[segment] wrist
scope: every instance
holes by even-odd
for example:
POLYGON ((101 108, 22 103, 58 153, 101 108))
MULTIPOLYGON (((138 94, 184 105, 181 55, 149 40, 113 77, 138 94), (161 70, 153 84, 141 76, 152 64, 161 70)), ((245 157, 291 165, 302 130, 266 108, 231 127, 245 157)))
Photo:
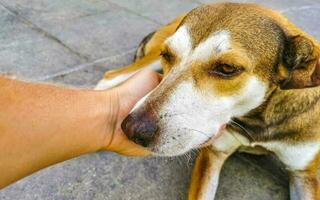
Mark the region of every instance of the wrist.
POLYGON ((119 109, 120 111, 119 98, 118 91, 115 89, 109 89, 111 90, 103 91, 98 91, 97 94, 98 95, 97 99, 98 103, 96 104, 100 114, 99 115, 99 125, 97 141, 97 150, 113 150, 111 146, 112 146, 112 141, 113 141, 116 134, 115 134, 119 126, 119 109))

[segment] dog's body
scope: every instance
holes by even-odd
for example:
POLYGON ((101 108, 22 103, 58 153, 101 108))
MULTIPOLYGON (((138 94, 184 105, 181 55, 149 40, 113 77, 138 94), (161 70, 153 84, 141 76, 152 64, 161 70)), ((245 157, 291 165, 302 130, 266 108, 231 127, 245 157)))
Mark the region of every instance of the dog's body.
POLYGON ((320 87, 316 87, 320 82, 320 48, 317 42, 297 28, 282 16, 270 10, 249 4, 217 4, 203 6, 192 11, 185 16, 180 16, 170 24, 149 35, 142 43, 137 51, 136 62, 126 67, 106 73, 104 79, 98 84, 97 89, 104 89, 112 87, 120 83, 142 68, 163 69, 165 77, 161 84, 147 97, 140 101, 122 125, 128 137, 159 155, 177 155, 198 147, 209 139, 214 141, 210 147, 201 151, 194 168, 189 193, 189 199, 209 200, 214 198, 222 165, 227 158, 237 150, 259 154, 273 152, 288 168, 290 176, 290 191, 291 199, 301 199, 320 200, 320 185, 317 175, 317 169, 320 159, 320 87))

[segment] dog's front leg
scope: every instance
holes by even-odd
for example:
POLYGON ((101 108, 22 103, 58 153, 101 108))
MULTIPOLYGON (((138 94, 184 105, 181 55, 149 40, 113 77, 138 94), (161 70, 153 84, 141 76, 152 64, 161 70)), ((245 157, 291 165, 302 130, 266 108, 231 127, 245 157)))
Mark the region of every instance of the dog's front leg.
POLYGON ((320 184, 319 179, 317 175, 317 168, 314 168, 316 169, 301 171, 290 171, 290 194, 291 200, 320 200, 320 184))
POLYGON ((241 144, 229 131, 225 131, 221 137, 209 148, 203 148, 200 152, 196 160, 192 175, 191 182, 189 190, 188 199, 191 200, 213 200, 218 186, 220 172, 223 165, 225 161, 241 144))
POLYGON ((276 141, 265 143, 258 143, 254 145, 259 145, 264 147, 270 151, 274 152, 281 161, 285 164, 288 169, 290 177, 290 196, 291 200, 320 200, 320 184, 317 172, 319 164, 320 158, 319 146, 318 142, 301 143, 291 144, 286 143, 288 142, 276 141))
POLYGON ((216 152, 210 149, 202 149, 196 160, 192 175, 191 182, 189 190, 188 199, 191 200, 213 200, 215 195, 218 184, 219 179, 219 175, 224 162, 227 159, 228 155, 220 152, 216 152))

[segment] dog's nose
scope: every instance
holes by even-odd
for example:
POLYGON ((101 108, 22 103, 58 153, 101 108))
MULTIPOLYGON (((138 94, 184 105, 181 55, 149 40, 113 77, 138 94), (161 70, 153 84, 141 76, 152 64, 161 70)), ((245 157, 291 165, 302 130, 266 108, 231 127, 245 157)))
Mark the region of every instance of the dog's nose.
POLYGON ((125 120, 123 121, 121 125, 122 129, 129 139, 140 145, 144 146, 142 147, 147 147, 155 141, 158 129, 158 128, 155 115, 152 111, 151 109, 143 109, 143 111, 134 112, 127 116, 125 120))

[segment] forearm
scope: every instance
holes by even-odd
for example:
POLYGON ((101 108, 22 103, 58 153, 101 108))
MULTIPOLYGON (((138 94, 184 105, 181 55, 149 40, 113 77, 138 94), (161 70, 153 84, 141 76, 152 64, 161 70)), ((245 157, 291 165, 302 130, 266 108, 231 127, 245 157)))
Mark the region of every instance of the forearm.
POLYGON ((0 185, 1 188, 29 174, 52 164, 63 161, 82 154, 99 150, 105 139, 103 134, 108 119, 106 115, 108 96, 105 92, 65 89, 52 86, 26 83, 0 78, 0 185))

